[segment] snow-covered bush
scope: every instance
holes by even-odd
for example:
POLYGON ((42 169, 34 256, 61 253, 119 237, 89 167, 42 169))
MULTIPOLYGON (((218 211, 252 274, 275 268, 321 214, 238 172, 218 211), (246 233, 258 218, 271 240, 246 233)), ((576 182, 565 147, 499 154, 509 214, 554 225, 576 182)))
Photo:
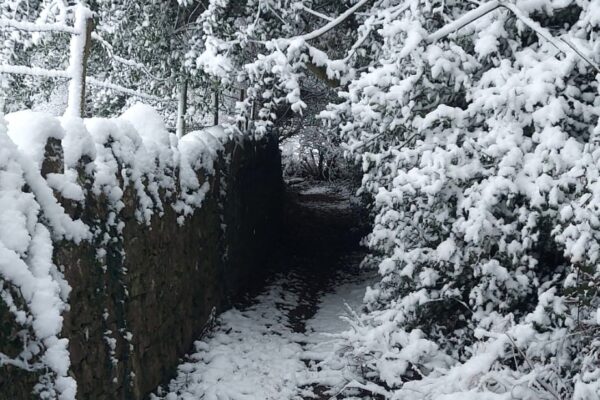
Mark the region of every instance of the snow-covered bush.
POLYGON ((489 393, 486 398, 552 399, 565 398, 590 399, 600 396, 600 370, 598 366, 597 316, 598 250, 598 125, 596 64, 600 58, 592 56, 599 40, 594 28, 600 9, 594 2, 527 2, 485 4, 467 14, 474 7, 464 2, 412 1, 404 13, 381 29, 381 61, 350 83, 342 96, 345 101, 324 113, 363 161, 363 189, 375 196, 375 227, 368 239, 382 278, 380 284, 366 294, 368 312, 350 339, 352 356, 363 361, 364 375, 397 398, 461 397, 474 392, 489 393), (465 15, 469 24, 449 38, 434 42, 432 33, 448 21, 465 15))
MULTIPOLYGON (((373 197, 374 228, 367 241, 373 253, 369 261, 379 269, 382 281, 366 294, 367 313, 356 321, 355 333, 348 333, 347 353, 362 381, 353 385, 394 398, 447 398, 594 399, 600 396, 598 296, 599 211, 598 172, 599 166, 598 85, 600 5, 595 1, 530 0, 475 2, 452 0, 352 1, 336 3, 317 1, 273 1, 238 11, 237 30, 210 33, 232 65, 236 79, 247 83, 261 107, 256 128, 263 132, 277 118, 276 105, 286 102, 298 113, 307 108, 298 89, 309 72, 339 89, 339 95, 321 115, 344 142, 349 156, 361 160, 364 173, 362 191, 373 197), (245 42, 260 48, 255 58, 243 48, 245 42)), ((249 117, 249 102, 239 109, 243 118, 249 117)))

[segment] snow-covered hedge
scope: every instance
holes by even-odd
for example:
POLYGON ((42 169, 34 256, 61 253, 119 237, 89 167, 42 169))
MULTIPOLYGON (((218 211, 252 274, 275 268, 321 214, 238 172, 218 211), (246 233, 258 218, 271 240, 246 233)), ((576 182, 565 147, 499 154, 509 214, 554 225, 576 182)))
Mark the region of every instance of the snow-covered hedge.
POLYGON ((137 203, 136 220, 149 225, 152 216, 161 215, 166 207, 172 207, 180 215, 179 222, 183 225, 186 216, 201 205, 209 184, 199 178, 214 172, 213 163, 229 137, 220 127, 191 133, 180 139, 167 131, 159 115, 149 106, 136 105, 118 118, 85 120, 53 117, 45 114, 25 111, 7 115, 0 119, 0 295, 3 308, 12 314, 22 349, 18 355, 0 354, 0 366, 9 365, 34 373, 40 377, 36 390, 41 398, 75 399, 76 383, 69 373, 68 339, 61 337, 63 312, 69 308, 68 299, 70 288, 63 275, 63 266, 53 264, 53 251, 56 243, 65 240, 76 243, 93 240, 101 246, 96 250, 100 265, 106 253, 101 247, 112 239, 108 231, 120 235, 125 224, 117 217, 124 205, 123 194, 129 188, 135 191, 137 203), (107 199, 110 209, 108 221, 82 221, 71 218, 61 203, 78 204, 84 208, 87 196, 102 196, 107 199), (47 158, 65 166, 54 171, 41 171, 47 158), (58 150, 50 145, 53 141, 62 143, 58 150))
POLYGON ((375 226, 368 238, 382 281, 366 294, 368 313, 356 321, 355 331, 347 334, 348 358, 355 361, 364 381, 354 384, 394 399, 600 399, 600 301, 598 297, 600 241, 600 139, 598 82, 600 7, 596 1, 542 1, 490 2, 479 7, 463 1, 414 1, 392 20, 383 20, 376 63, 355 79, 341 95, 345 101, 323 114, 345 139, 348 149, 363 161, 363 189, 374 197, 375 226), (447 38, 431 33, 466 14, 470 17, 463 29, 447 38))

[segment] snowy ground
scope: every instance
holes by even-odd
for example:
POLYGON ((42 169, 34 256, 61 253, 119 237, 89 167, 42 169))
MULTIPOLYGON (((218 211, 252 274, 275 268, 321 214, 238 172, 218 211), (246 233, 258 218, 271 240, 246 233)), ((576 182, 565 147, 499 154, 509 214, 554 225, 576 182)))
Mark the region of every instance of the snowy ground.
POLYGON ((305 285, 295 272, 278 276, 257 299, 256 303, 244 309, 232 309, 222 314, 214 331, 206 338, 195 343, 196 353, 178 368, 178 376, 169 384, 168 393, 158 393, 157 397, 169 400, 180 399, 205 399, 209 400, 240 399, 284 399, 329 398, 335 393, 323 394, 324 388, 339 388, 346 383, 341 363, 334 352, 336 339, 333 335, 349 328, 348 323, 340 317, 350 314, 348 308, 359 309, 365 287, 373 278, 365 273, 350 276, 331 293, 323 293, 315 315, 304 322, 305 332, 299 332, 302 328, 293 312, 306 306, 303 294, 305 285))

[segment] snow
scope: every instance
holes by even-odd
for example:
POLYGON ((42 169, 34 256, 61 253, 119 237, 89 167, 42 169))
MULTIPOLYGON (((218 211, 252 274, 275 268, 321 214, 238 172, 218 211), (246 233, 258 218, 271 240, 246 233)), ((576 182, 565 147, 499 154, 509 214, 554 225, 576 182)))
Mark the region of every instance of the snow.
POLYGON ((178 399, 191 399, 204 398, 208 400, 245 398, 246 399, 284 399, 294 397, 298 383, 298 376, 306 369, 299 356, 303 348, 293 340, 293 334, 286 316, 286 311, 297 306, 297 299, 293 294, 284 292, 280 287, 273 287, 257 299, 258 304, 243 311, 234 309, 223 314, 219 319, 220 326, 207 342, 201 341, 195 343, 197 353, 190 356, 190 361, 181 365, 178 370, 178 376, 168 385, 172 394, 164 398, 171 399, 175 393, 178 399))
MULTIPOLYGON (((103 247, 111 237, 102 234, 105 227, 92 227, 70 217, 57 199, 57 192, 64 198, 84 202, 89 188, 95 195, 106 194, 111 211, 105 224, 120 234, 124 225, 118 213, 123 209, 123 192, 129 186, 136 191, 137 209, 135 215, 140 223, 149 223, 152 217, 163 212, 165 206, 171 206, 181 214, 180 223, 185 223, 185 218, 202 204, 203 197, 198 194, 209 190, 207 178, 200 184, 198 176, 214 174, 214 161, 221 157, 226 142, 238 140, 218 127, 192 133, 180 140, 166 130, 163 120, 154 109, 143 105, 135 105, 120 117, 108 119, 94 118, 84 120, 73 116, 55 117, 48 114, 26 110, 10 114, 0 120, 0 279, 3 283, 0 293, 5 304, 23 330, 26 343, 21 353, 12 358, 0 353, 0 364, 9 364, 29 370, 44 371, 35 390, 43 398, 76 399, 76 383, 69 373, 70 363, 67 338, 61 338, 63 314, 68 308, 69 285, 53 261, 54 245, 57 241, 68 240, 76 244, 93 239, 92 231, 99 235, 98 252, 99 262, 103 262, 103 247), (47 141, 51 138, 61 141, 64 158, 64 172, 41 175, 47 141), (91 187, 83 186, 79 178, 80 171, 90 176, 91 187), (176 181, 181 184, 181 193, 177 189, 176 181)), ((126 332, 125 337, 131 339, 131 334, 126 332)))
POLYGON ((332 291, 326 294, 322 297, 318 306, 318 310, 312 318, 306 322, 306 328, 310 331, 309 336, 320 352, 325 356, 330 356, 334 345, 339 344, 335 340, 335 335, 342 333, 352 327, 346 318, 351 318, 355 313, 360 314, 363 303, 363 299, 365 295, 366 287, 375 283, 377 277, 372 273, 364 272, 358 276, 340 277, 332 291))
MULTIPOLYGON (((215 173, 214 164, 223 150, 226 142, 232 138, 221 126, 207 128, 201 131, 194 131, 190 132, 181 138, 178 145, 178 149, 180 154, 179 171, 179 175, 181 188, 180 193, 180 199, 174 206, 175 210, 182 214, 182 217, 191 214, 195 208, 200 207, 204 199, 210 188, 207 180, 200 182, 198 175, 198 171, 203 171, 210 175, 215 173)), ((180 218, 181 224, 184 218, 180 218)))
POLYGON ((69 79, 71 75, 67 71, 46 69, 38 67, 19 66, 9 65, 0 65, 0 73, 19 74, 29 75, 50 78, 58 78, 69 79))
MULTIPOLYGON (((0 118, 0 222, 0 276, 4 282, 1 289, 3 299, 17 322, 32 333, 30 340, 40 345, 42 366, 54 377, 55 384, 40 390, 51 392, 57 391, 64 400, 74 400, 75 381, 68 376, 69 360, 66 339, 59 339, 62 326, 62 313, 67 309, 66 298, 68 291, 64 286, 64 281, 55 267, 52 260, 53 248, 51 237, 52 232, 59 238, 63 236, 79 241, 88 237, 87 228, 78 221, 72 221, 57 203, 50 189, 41 176, 39 170, 40 158, 35 168, 33 159, 26 156, 27 152, 17 147, 10 138, 18 137, 22 146, 34 135, 27 130, 20 132, 16 129, 29 129, 32 125, 22 124, 24 115, 32 117, 33 126, 41 130, 40 137, 55 135, 62 130, 58 121, 48 121, 46 116, 24 113, 12 116, 11 137, 7 134, 4 120, 0 118), (17 303, 10 293, 5 291, 6 287, 17 288, 22 298, 17 303), (44 125, 34 125, 42 120, 49 123, 49 130, 43 131, 44 125), (25 184, 31 188, 31 192, 23 192, 25 184), (41 211, 45 214, 47 223, 41 219, 41 211), (26 305, 25 309, 19 309, 21 301, 26 305)), ((6 359, 7 355, 2 355, 2 362, 24 367, 31 363, 36 367, 33 353, 25 346, 22 352, 11 359, 6 359)), ((39 151, 30 148, 29 154, 34 158, 39 156, 39 151)))
POLYGON ((224 312, 216 320, 217 327, 201 340, 195 343, 196 352, 178 367, 177 377, 171 381, 166 391, 160 389, 151 399, 217 399, 222 400, 233 399, 260 400, 300 399, 311 396, 317 386, 340 389, 347 383, 347 376, 344 370, 345 361, 337 356, 336 349, 342 342, 339 335, 352 326, 345 318, 360 311, 366 285, 373 282, 374 275, 370 273, 355 275, 339 274, 339 284, 331 291, 322 295, 315 315, 306 321, 306 332, 296 332, 289 313, 303 305, 301 280, 293 272, 276 276, 263 292, 252 301, 253 305, 224 312))
POLYGON ((96 148, 92 137, 87 130, 84 122, 81 118, 64 117, 60 119, 65 135, 63 139, 63 149, 65 166, 68 168, 76 168, 79 162, 84 158, 91 160, 89 161, 96 159, 96 148))
POLYGON ((231 71, 232 67, 230 60, 219 52, 219 44, 217 41, 207 40, 205 44, 206 48, 196 60, 197 67, 207 72, 208 73, 218 77, 226 77, 228 72, 231 71))
POLYGON ((322 195, 331 194, 335 192, 335 188, 328 186, 322 185, 324 186, 311 186, 307 188, 300 190, 299 193, 306 196, 313 195, 322 195))
POLYGON ((449 238, 444 241, 445 242, 440 243, 436 249, 437 254, 440 261, 448 261, 456 250, 456 245, 453 239, 449 238))
POLYGON ((37 113, 29 110, 25 110, 15 113, 9 114, 4 117, 8 124, 8 135, 18 148, 40 168, 44 159, 45 147, 48 139, 52 138, 62 140, 65 135, 65 133, 59 121, 51 115, 43 113, 37 113))
POLYGON ((10 19, 0 18, 0 28, 10 28, 17 29, 21 31, 36 32, 63 32, 72 34, 76 34, 78 32, 75 28, 64 25, 60 23, 47 24, 41 23, 35 23, 24 21, 17 21, 10 19))

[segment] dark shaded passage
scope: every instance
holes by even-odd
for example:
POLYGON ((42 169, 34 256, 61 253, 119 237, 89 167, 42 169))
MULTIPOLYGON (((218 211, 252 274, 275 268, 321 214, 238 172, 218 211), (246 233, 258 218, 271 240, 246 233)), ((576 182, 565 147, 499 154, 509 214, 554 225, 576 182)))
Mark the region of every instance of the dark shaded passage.
POLYGON ((296 332, 303 333, 305 329, 305 322, 315 314, 319 300, 324 293, 331 292, 343 275, 358 275, 360 263, 366 254, 365 249, 360 246, 360 241, 368 233, 367 214, 353 193, 354 189, 343 183, 330 183, 324 182, 312 183, 301 181, 286 184, 286 189, 284 206, 282 247, 279 252, 278 268, 294 276, 294 287, 289 288, 300 296, 300 305, 288 314, 296 332))
MULTIPOLYGON (((289 286, 284 288, 297 294, 300 299, 300 306, 288 313, 296 332, 305 333, 305 322, 315 314, 320 298, 326 293, 332 292, 339 283, 360 274, 360 264, 366 255, 366 249, 361 246, 361 241, 369 231, 368 214, 364 206, 354 194, 356 189, 348 182, 312 182, 297 179, 285 183, 280 236, 272 238, 272 252, 267 270, 270 276, 282 274, 289 276, 289 286)), ((269 279, 264 280, 257 276, 234 306, 243 308, 254 302, 255 298, 269 283, 269 279)))

